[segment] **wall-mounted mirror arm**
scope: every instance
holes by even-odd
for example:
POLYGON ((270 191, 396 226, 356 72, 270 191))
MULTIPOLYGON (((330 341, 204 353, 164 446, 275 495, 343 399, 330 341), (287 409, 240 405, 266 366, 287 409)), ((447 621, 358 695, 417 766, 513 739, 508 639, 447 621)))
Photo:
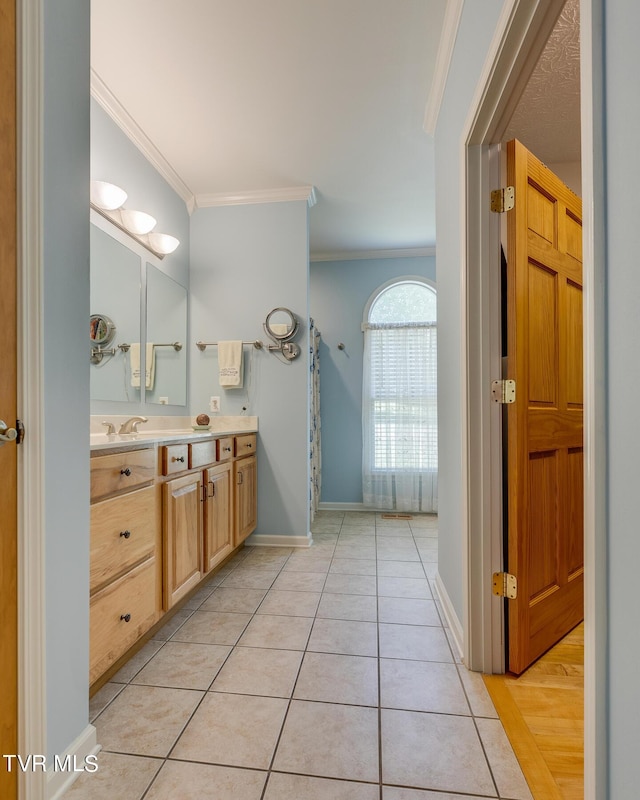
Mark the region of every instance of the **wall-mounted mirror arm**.
POLYGON ((291 341, 295 336, 299 327, 299 322, 296 316, 289 309, 282 307, 276 307, 267 316, 263 325, 265 332, 276 344, 268 345, 268 351, 281 353, 288 363, 300 354, 300 347, 291 341))

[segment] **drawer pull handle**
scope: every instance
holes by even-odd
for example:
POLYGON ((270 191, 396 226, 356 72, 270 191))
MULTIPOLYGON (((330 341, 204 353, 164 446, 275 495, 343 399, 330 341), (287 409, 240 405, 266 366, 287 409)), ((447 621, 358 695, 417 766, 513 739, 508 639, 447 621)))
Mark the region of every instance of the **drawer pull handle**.
POLYGON ((128 613, 126 614, 121 615, 120 619, 125 622, 127 623, 130 622, 131 618, 131 614, 128 613))
POLYGON ((215 495, 215 486, 214 482, 210 480, 211 481, 208 481, 209 488, 209 492, 208 497, 214 497, 215 495))
POLYGON ((126 468, 120 470, 120 474, 128 477, 132 474, 130 468, 126 467, 126 468))
POLYGON ((238 472, 237 480, 237 484, 239 485, 243 484, 243 474, 242 472, 238 472))
POLYGON ((120 537, 122 537, 126 539, 129 539, 131 535, 131 533, 129 530, 125 530, 125 531, 120 532, 120 537))
POLYGON ((177 457, 173 456, 172 457, 172 462, 179 462, 184 463, 185 459, 184 456, 177 457))

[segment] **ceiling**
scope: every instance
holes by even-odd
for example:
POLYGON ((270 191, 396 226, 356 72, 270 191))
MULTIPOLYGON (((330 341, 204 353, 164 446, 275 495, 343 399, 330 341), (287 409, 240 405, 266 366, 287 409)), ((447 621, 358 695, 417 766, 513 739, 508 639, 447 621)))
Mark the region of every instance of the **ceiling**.
POLYGON ((423 125, 447 0, 224 0, 92 0, 92 79, 151 144, 159 158, 177 178, 182 196, 197 207, 223 203, 238 197, 268 197, 279 190, 314 186, 316 203, 310 212, 310 250, 316 256, 379 250, 423 248, 435 245, 434 140, 424 132, 423 125))
MULTIPOLYGON (((190 208, 232 203, 308 196, 314 186, 316 202, 310 212, 310 247, 312 258, 354 257, 374 251, 404 250, 406 255, 435 245, 434 143, 423 127, 445 13, 445 0, 190 0, 91 0, 92 20, 91 54, 93 91, 170 180, 190 208)), ((579 45, 579 0, 568 0, 503 137, 505 141, 516 136, 549 165, 580 160, 579 45)))

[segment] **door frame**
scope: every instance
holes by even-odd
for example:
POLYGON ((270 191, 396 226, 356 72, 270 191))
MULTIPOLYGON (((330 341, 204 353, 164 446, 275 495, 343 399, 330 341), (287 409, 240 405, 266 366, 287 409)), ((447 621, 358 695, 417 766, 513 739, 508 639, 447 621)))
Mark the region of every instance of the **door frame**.
MULTIPOLYGON (((43 0, 32 3, 17 3, 18 83, 18 386, 18 406, 26 427, 25 439, 20 445, 18 469, 18 623, 19 693, 18 700, 19 750, 21 754, 47 754, 47 736, 45 569, 44 480, 45 469, 44 428, 43 300, 42 203, 43 166, 42 159, 43 95, 42 54, 43 0)), ((39 770, 19 774, 19 796, 25 800, 44 800, 47 793, 46 774, 39 770)))
MULTIPOLYGON (((491 574, 502 569, 502 502, 500 406, 493 407, 489 398, 491 380, 503 377, 496 370, 500 343, 496 331, 496 316, 499 312, 499 266, 500 216, 489 212, 489 189, 498 187, 499 166, 496 148, 563 4, 562 0, 505 0, 460 142, 461 194, 466 199, 461 208, 462 254, 461 274, 462 298, 462 472, 465 485, 463 519, 464 662, 471 669, 492 673, 504 671, 503 601, 491 595, 491 574)), ((581 105, 584 285, 585 479, 585 800, 606 796, 607 759, 606 710, 606 494, 606 448, 604 421, 605 354, 604 271, 603 163, 603 58, 601 38, 602 0, 581 0, 581 105)))

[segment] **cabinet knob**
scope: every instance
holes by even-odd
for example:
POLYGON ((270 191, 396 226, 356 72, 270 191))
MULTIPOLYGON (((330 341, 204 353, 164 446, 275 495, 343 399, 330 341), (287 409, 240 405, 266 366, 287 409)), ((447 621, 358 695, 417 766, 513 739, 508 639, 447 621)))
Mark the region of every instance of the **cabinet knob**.
POLYGON ((128 477, 129 476, 131 475, 131 469, 127 467, 125 468, 120 470, 120 474, 128 477))
POLYGON ((126 539, 129 539, 131 535, 131 533, 129 530, 125 530, 125 531, 120 532, 120 537, 122 537, 126 539))
POLYGON ((231 447, 225 447, 222 449, 226 452, 231 452, 231 447))
POLYGON ((128 623, 131 619, 131 614, 128 613, 126 614, 121 615, 120 619, 125 622, 128 623))
POLYGON ((247 443, 246 446, 249 449, 253 448, 252 447, 252 443, 247 443))
POLYGON ((184 463, 185 459, 184 456, 177 457, 173 456, 172 459, 173 462, 179 462, 184 463))

